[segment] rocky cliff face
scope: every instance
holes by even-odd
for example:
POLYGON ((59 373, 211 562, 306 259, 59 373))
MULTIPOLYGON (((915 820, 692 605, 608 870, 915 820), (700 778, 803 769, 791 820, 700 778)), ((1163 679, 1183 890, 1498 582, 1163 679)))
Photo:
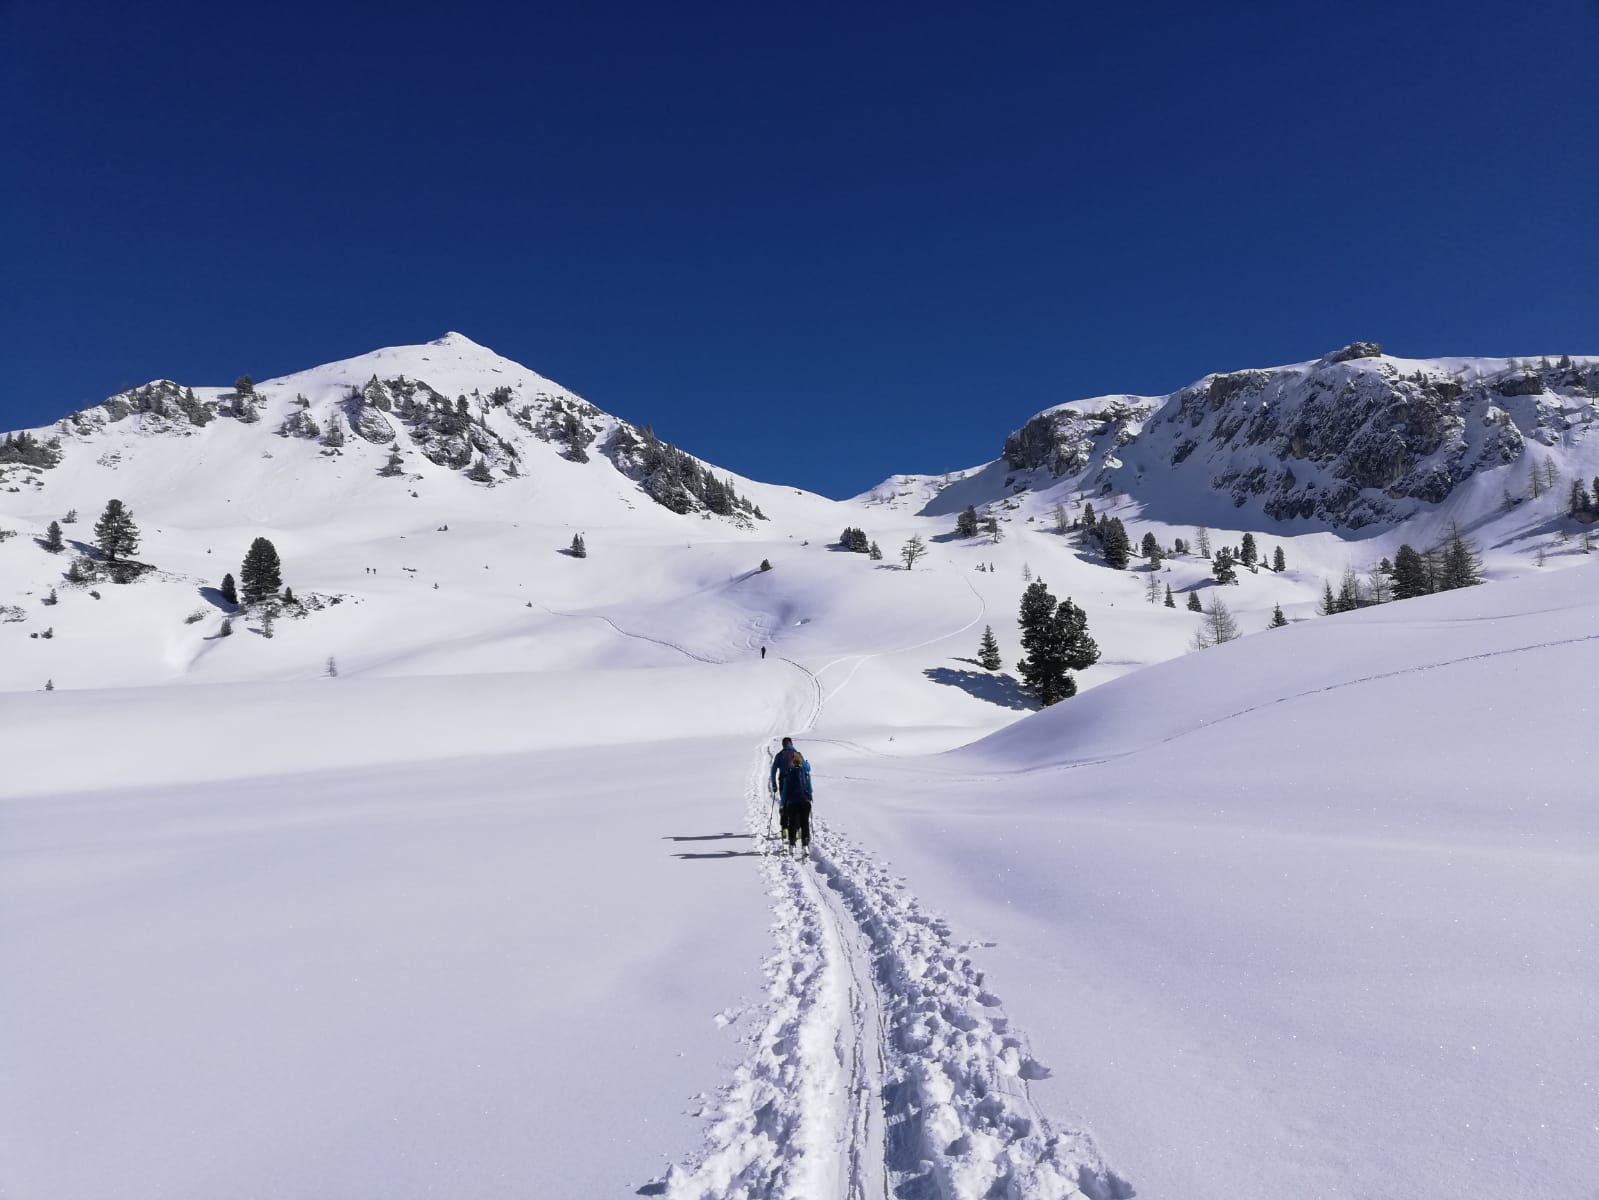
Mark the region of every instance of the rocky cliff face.
POLYGON ((1427 504, 1437 503, 1477 472, 1518 462, 1532 442, 1555 448, 1593 421, 1599 389, 1599 361, 1402 360, 1386 357, 1374 343, 1356 343, 1308 364, 1213 375, 1154 403, 1089 401, 1039 414, 1006 440, 1003 459, 1014 469, 1080 476, 1084 486, 1132 493, 1202 490, 1224 493, 1239 509, 1255 504, 1264 516, 1278 520, 1309 519, 1340 529, 1401 520, 1427 504))

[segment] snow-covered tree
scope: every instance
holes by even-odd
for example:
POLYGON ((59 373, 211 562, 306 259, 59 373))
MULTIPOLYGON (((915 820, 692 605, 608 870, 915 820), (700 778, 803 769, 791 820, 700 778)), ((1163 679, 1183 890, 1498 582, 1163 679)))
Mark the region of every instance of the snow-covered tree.
POLYGON ((1148 561, 1152 571, 1159 570, 1162 560, 1161 551, 1158 540, 1152 532, 1146 532, 1141 541, 1141 548, 1142 554, 1148 561))
POLYGON ((238 596, 234 576, 230 573, 226 573, 222 579, 219 591, 224 600, 231 605, 238 606, 238 596))
POLYGON ((586 558, 587 553, 585 541, 581 533, 574 535, 570 548, 570 553, 573 558, 586 558))
POLYGON ((1283 612, 1280 604, 1274 605, 1273 615, 1268 627, 1273 628, 1283 627, 1290 623, 1283 612))
POLYGON ((1238 561, 1246 567, 1253 568, 1257 561, 1258 553, 1255 539, 1252 533, 1245 532, 1242 537, 1241 543, 1237 557, 1238 561))
POLYGON ((1457 523, 1451 522, 1449 536, 1443 548, 1442 577, 1439 590, 1448 590, 1475 585, 1482 582, 1481 562, 1474 547, 1464 535, 1457 523))
POLYGON ((881 561, 883 558, 883 553, 875 539, 871 544, 869 550, 869 558, 874 561, 881 561))
POLYGON ((51 553, 60 553, 64 548, 64 541, 61 526, 57 521, 51 520, 42 543, 44 549, 51 553))
POLYGON ((1284 552, 1280 545, 1274 548, 1272 569, 1276 572, 1281 572, 1285 570, 1286 564, 1284 552))
POLYGON ((1408 544, 1402 544, 1395 553, 1392 574, 1394 599, 1401 600, 1427 594, 1431 589, 1424 562, 1420 554, 1408 544))
POLYGON ((974 537, 978 532, 978 517, 974 506, 969 505, 957 516, 956 532, 959 537, 974 537))
POLYGON ((1099 531, 1103 555, 1107 566, 1117 570, 1125 569, 1130 559, 1131 551, 1130 539, 1120 518, 1110 517, 1100 522, 1099 531))
POLYGON ((901 547, 900 556, 907 570, 912 569, 915 562, 926 554, 927 548, 925 543, 919 534, 913 536, 901 547))
POLYGON ((1172 590, 1169 582, 1165 587, 1164 606, 1168 608, 1175 608, 1176 606, 1172 590))
POLYGON ((1191 591, 1187 594, 1186 607, 1190 612, 1202 612, 1202 604, 1197 592, 1191 591))

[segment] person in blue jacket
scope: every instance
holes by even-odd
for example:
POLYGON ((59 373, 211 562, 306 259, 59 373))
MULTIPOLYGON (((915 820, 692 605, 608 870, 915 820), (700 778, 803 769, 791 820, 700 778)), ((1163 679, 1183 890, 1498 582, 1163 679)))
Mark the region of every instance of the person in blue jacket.
POLYGON ((810 840, 810 821, 813 795, 810 764, 794 746, 792 737, 783 737, 781 750, 773 757, 770 778, 771 789, 779 795, 780 827, 791 849, 798 843, 808 851, 810 840))

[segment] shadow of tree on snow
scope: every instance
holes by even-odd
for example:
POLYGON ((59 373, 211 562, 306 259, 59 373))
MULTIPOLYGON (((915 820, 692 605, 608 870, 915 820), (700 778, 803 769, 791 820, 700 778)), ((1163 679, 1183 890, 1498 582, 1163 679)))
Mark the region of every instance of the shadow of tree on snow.
POLYGON ((934 682, 962 689, 975 698, 1016 710, 1030 710, 1038 707, 1035 700, 1023 687, 1019 681, 1008 675, 979 671, 960 670, 944 667, 924 669, 923 674, 934 682))

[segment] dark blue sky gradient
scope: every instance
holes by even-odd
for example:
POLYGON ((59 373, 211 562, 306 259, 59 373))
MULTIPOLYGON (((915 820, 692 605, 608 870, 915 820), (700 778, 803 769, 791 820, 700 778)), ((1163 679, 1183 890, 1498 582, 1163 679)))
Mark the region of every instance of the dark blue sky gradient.
POLYGON ((1359 337, 1408 355, 1599 353, 1594 283, 1599 269, 1599 6, 1590 0, 1524 3, 1182 4, 452 4, 397 18, 398 6, 0 1, 0 428, 42 423, 149 377, 221 385, 459 330, 726 468, 842 496, 895 471, 939 471, 993 457, 1004 434, 1039 407, 1105 391, 1166 392, 1209 371, 1306 359, 1359 337))

